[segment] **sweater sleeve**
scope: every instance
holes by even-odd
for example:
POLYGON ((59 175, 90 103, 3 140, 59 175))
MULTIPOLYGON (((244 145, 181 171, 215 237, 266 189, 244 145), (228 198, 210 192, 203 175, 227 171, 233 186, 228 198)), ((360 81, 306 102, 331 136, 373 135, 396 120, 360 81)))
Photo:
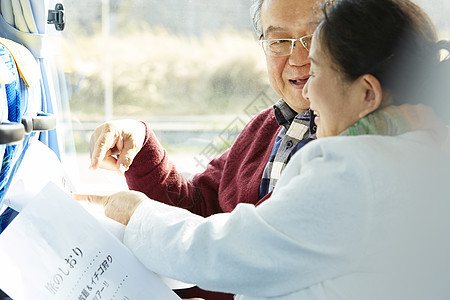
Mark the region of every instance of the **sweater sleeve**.
POLYGON ((289 294, 349 272, 358 260, 367 235, 367 214, 371 193, 368 173, 357 163, 348 166, 342 159, 322 154, 320 148, 314 146, 313 150, 292 159, 270 199, 256 207, 250 204, 239 204, 233 212, 218 214, 205 218, 194 215, 184 210, 167 206, 153 201, 145 201, 137 209, 125 231, 124 242, 147 267, 158 273, 181 281, 195 283, 201 288, 256 297, 272 297, 289 294))
POLYGON ((228 155, 227 151, 219 157, 210 162, 206 170, 201 173, 196 175, 192 181, 185 178, 177 171, 176 167, 169 159, 166 151, 161 145, 157 139, 153 131, 144 123, 147 127, 146 138, 142 149, 136 156, 128 171, 124 174, 128 185, 131 190, 136 190, 144 193, 150 198, 166 204, 183 208, 199 215, 206 216, 216 213, 221 212, 218 200, 218 191, 220 179, 224 164, 228 155))
POLYGON ((131 166, 125 175, 129 188, 144 193, 150 198, 166 204, 183 208, 202 216, 209 216, 216 213, 228 212, 234 209, 238 203, 242 202, 255 204, 260 201, 258 192, 263 170, 269 158, 272 148, 280 127, 274 117, 273 108, 268 108, 256 116, 247 124, 231 147, 220 156, 209 162, 205 171, 197 174, 191 180, 187 180, 177 170, 175 166, 169 159, 167 153, 158 141, 152 130, 147 127, 146 137, 143 148, 136 156, 131 166))

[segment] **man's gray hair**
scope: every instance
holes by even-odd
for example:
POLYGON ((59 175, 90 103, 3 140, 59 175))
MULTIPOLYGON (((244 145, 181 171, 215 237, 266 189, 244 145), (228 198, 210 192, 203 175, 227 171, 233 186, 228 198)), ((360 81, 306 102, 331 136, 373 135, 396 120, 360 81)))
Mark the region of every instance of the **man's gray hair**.
POLYGON ((252 4, 250 8, 250 15, 252 19, 253 25, 258 38, 262 37, 263 33, 261 21, 261 11, 264 0, 252 0, 252 4))

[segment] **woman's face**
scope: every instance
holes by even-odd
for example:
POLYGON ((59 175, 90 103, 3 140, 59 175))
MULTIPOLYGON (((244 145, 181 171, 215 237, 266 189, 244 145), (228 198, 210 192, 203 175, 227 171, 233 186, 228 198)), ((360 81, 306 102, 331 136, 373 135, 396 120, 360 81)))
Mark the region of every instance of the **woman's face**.
POLYGON ((304 98, 310 101, 310 107, 316 115, 315 120, 317 127, 317 138, 336 136, 355 123, 361 118, 367 114, 366 89, 365 81, 361 78, 351 82, 347 80, 343 80, 338 71, 333 65, 327 51, 322 51, 319 40, 315 33, 309 55, 309 59, 311 63, 310 73, 310 77, 304 88, 303 93, 304 98))

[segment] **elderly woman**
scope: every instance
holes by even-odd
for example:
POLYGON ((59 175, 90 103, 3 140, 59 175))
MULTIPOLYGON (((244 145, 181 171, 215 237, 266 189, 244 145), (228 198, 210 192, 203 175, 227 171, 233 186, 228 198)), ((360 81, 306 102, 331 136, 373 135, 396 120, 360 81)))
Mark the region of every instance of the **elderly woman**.
MULTIPOLYGON (((436 41, 434 30, 426 15, 417 6, 406 0, 340 0, 324 4, 324 18, 315 32, 309 55, 312 74, 303 92, 315 112, 318 140, 311 142, 297 153, 285 170, 271 198, 260 205, 239 204, 234 211, 203 218, 184 210, 155 202, 136 192, 124 192, 106 197, 88 196, 90 200, 104 205, 106 214, 127 225, 123 241, 147 267, 163 275, 186 282, 192 282, 205 289, 240 294, 240 299, 450 299, 450 257, 450 239, 446 236, 450 229, 450 194, 447 185, 450 167, 449 157, 441 148, 448 132, 436 115, 448 107, 448 96, 442 97, 441 91, 447 87, 441 80, 426 81, 449 69, 448 62, 440 62, 439 50, 443 44, 436 41)), ((285 46, 281 41, 269 45, 269 51, 282 51, 285 46)))

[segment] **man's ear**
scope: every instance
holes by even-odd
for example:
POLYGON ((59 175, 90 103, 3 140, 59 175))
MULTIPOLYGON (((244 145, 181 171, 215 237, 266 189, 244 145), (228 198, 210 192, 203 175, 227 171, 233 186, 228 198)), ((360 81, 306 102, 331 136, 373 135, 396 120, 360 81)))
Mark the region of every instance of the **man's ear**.
POLYGON ((383 98, 383 92, 379 80, 374 76, 370 74, 365 74, 358 79, 362 81, 363 87, 363 96, 364 100, 362 104, 362 109, 360 112, 359 117, 362 118, 376 110, 381 106, 383 98))

